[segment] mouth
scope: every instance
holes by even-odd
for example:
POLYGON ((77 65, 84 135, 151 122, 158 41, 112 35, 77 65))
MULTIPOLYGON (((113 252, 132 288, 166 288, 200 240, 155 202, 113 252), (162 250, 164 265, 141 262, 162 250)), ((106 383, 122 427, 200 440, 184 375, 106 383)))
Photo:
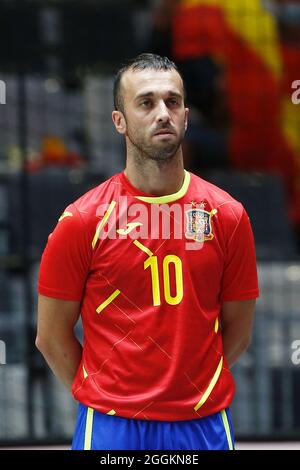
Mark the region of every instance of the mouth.
POLYGON ((154 136, 167 136, 174 135, 174 132, 170 131, 172 130, 167 129, 163 129, 159 131, 154 134, 154 136))

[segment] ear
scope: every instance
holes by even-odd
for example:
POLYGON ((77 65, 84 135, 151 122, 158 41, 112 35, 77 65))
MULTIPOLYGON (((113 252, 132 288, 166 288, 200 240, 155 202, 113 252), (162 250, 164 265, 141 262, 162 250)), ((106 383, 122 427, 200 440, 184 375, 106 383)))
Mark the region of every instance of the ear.
POLYGON ((127 129, 126 122, 124 115, 121 111, 113 111, 112 114, 112 119, 116 129, 119 133, 124 135, 126 132, 126 127, 127 129))
POLYGON ((187 130, 188 124, 188 118, 189 112, 189 108, 185 108, 185 130, 187 130))

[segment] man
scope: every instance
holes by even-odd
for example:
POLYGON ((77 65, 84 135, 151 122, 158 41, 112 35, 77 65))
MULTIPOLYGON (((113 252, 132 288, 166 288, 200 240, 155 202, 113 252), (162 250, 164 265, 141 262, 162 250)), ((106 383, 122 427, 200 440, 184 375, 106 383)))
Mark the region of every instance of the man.
POLYGON ((114 90, 115 106, 112 116, 115 127, 126 138, 127 158, 125 171, 114 176, 70 205, 61 216, 44 252, 40 270, 37 345, 55 374, 73 394, 80 404, 72 449, 232 449, 234 444, 229 409, 234 393, 234 384, 229 368, 248 346, 251 335, 255 299, 258 295, 254 241, 248 217, 241 204, 219 188, 184 170, 181 145, 187 126, 188 110, 184 104, 184 85, 175 64, 166 58, 150 54, 141 54, 117 73, 114 90), (84 335, 83 347, 76 338, 73 329, 81 313, 84 335))

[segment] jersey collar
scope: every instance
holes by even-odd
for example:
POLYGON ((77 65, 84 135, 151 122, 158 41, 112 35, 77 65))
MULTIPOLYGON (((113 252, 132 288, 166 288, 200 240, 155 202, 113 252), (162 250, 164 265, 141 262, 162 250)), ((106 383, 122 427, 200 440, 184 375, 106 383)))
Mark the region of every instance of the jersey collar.
POLYGON ((161 204, 173 202, 182 198, 187 193, 190 181, 190 173, 184 169, 184 180, 182 186, 178 192, 172 194, 156 197, 154 196, 150 196, 143 193, 132 185, 127 178, 124 173, 121 174, 123 182, 133 195, 137 199, 146 202, 156 204, 161 204), (146 195, 140 195, 142 194, 146 195))

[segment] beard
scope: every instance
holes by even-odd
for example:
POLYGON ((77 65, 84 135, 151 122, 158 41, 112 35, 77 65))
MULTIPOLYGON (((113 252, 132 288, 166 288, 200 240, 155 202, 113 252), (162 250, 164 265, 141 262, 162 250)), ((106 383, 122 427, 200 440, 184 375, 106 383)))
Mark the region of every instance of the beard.
MULTIPOLYGON (((156 143, 155 142, 151 143, 148 139, 137 130, 132 130, 128 125, 127 130, 127 137, 134 149, 134 154, 142 159, 146 158, 154 161, 161 162, 167 162, 173 159, 182 143, 185 134, 185 130, 186 129, 182 128, 180 134, 173 138, 172 142, 168 141, 164 142, 163 140, 156 143)), ((166 129, 166 126, 162 127, 166 129)))

